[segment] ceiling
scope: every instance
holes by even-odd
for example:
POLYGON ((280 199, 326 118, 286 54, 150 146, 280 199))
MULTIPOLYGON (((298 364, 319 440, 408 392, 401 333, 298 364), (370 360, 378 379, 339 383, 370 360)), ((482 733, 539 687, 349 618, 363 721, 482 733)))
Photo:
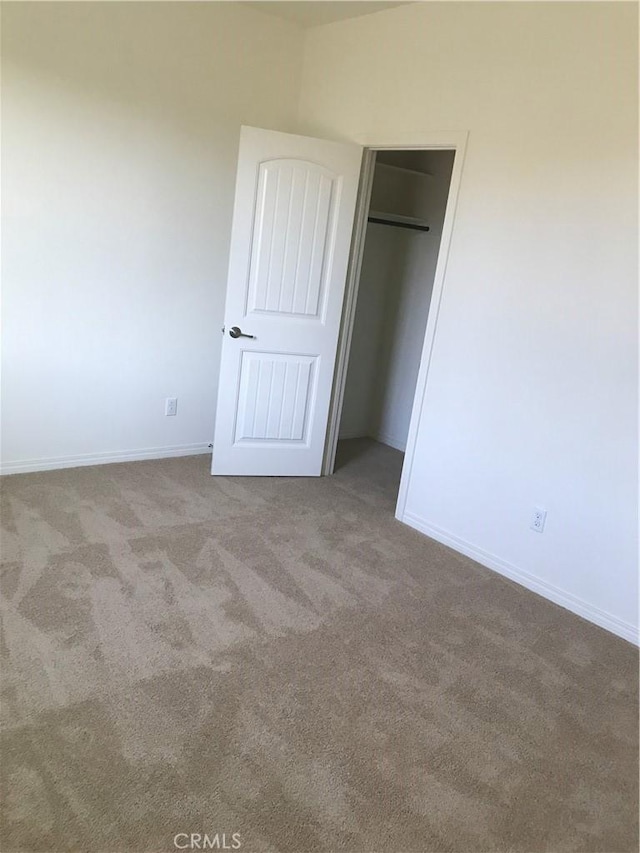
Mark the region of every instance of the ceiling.
POLYGON ((256 2, 247 2, 246 5, 293 22, 303 27, 311 27, 369 14, 386 9, 407 4, 402 2, 380 2, 376 0, 372 2, 344 0, 340 2, 332 2, 328 0, 290 0, 283 2, 271 2, 271 0, 258 1, 256 2))

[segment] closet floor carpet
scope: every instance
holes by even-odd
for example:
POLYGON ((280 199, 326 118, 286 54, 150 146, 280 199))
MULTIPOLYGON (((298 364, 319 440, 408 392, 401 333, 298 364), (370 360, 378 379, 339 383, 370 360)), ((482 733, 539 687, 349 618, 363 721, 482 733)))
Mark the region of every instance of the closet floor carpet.
POLYGON ((401 462, 401 454, 372 442, 354 441, 341 448, 342 464, 334 477, 318 479, 212 478, 204 456, 13 476, 2 482, 2 575, 3 851, 77 851, 103 853, 235 848, 247 853, 326 851, 389 853, 440 851, 634 851, 638 849, 638 654, 634 647, 422 536, 392 518, 401 462))

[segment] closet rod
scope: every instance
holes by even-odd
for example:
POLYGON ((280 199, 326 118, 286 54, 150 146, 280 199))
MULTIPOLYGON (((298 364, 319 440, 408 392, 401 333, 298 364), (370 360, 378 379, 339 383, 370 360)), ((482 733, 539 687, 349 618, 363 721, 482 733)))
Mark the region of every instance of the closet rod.
POLYGON ((386 225, 418 231, 427 232, 430 230, 430 226, 415 223, 398 221, 392 219, 388 219, 376 216, 369 216, 368 221, 373 223, 386 225))

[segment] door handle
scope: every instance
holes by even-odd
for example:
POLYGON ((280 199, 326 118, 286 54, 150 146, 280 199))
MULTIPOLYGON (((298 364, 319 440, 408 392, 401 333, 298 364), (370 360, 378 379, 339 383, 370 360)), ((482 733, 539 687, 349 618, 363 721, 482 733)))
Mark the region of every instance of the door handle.
POLYGON ((253 335, 243 333, 239 327, 233 326, 229 331, 230 336, 235 339, 242 337, 246 338, 255 339, 255 336, 253 335))

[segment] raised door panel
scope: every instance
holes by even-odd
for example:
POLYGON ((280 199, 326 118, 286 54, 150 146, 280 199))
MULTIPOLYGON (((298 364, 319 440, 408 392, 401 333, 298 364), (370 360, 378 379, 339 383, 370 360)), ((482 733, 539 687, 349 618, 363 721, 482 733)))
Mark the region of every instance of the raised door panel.
POLYGON ((255 313, 322 320, 335 230, 335 210, 340 198, 340 178, 326 168, 303 160, 279 159, 264 162, 259 165, 248 288, 247 314, 255 313))
POLYGON ((242 355, 238 393, 237 416, 235 434, 235 443, 274 442, 280 444, 303 443, 307 440, 312 413, 317 358, 313 356, 245 351, 242 355))

